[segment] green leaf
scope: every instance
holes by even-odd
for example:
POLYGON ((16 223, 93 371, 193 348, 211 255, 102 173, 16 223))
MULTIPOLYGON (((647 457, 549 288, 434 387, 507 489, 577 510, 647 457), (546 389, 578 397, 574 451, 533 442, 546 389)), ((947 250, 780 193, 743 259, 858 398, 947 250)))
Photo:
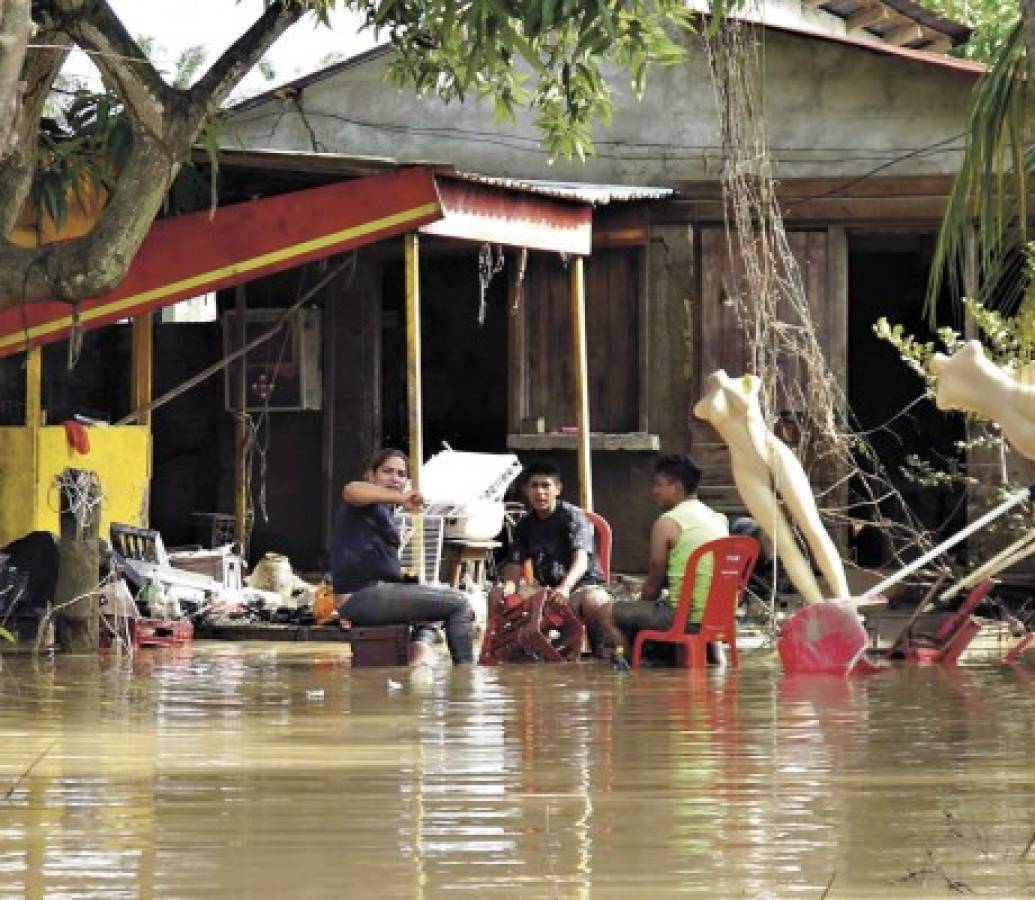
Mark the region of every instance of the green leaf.
POLYGON ((11 643, 16 643, 16 639, 12 633, 2 626, 0 626, 0 638, 7 641, 11 643))

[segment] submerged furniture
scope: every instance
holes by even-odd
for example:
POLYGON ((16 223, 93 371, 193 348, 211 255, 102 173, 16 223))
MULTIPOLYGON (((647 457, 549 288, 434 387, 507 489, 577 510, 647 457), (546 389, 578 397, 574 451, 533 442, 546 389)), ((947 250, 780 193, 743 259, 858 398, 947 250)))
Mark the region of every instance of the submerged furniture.
POLYGON ((580 656, 584 635, 584 625, 566 603, 548 599, 546 590, 540 590, 528 598, 515 594, 506 595, 498 588, 490 595, 488 603, 488 617, 479 658, 480 665, 494 665, 506 662, 576 662, 580 656))
POLYGON ((992 580, 985 579, 972 588, 958 610, 940 615, 935 630, 927 634, 914 629, 916 619, 924 607, 923 603, 918 605, 917 612, 894 643, 883 655, 888 659, 901 659, 914 664, 936 663, 954 665, 981 629, 981 623, 971 614, 995 586, 992 580))
POLYGON ((733 666, 739 665, 736 637, 735 613, 739 597, 752 573, 760 548, 756 539, 746 536, 730 536, 711 541, 698 547, 687 560, 680 598, 669 630, 643 630, 636 635, 631 662, 633 669, 640 666, 644 644, 649 642, 673 644, 677 646, 677 663, 685 668, 697 668, 706 665, 706 650, 708 642, 722 642, 729 646, 733 666), (693 604, 695 579, 699 565, 709 553, 713 558, 713 572, 702 620, 697 633, 686 633, 693 604))
MULTIPOLYGON (((584 625, 566 603, 547 599, 547 590, 541 590, 528 598, 516 594, 504 595, 502 590, 495 590, 489 595, 486 627, 479 658, 480 665, 493 665, 505 662, 569 662, 579 660, 585 635, 584 625)), ((584 511, 594 527, 597 551, 605 581, 609 581, 612 538, 611 528, 603 517, 591 511, 584 511)), ((526 561, 525 579, 531 584, 532 578, 530 561, 526 561)))
POLYGON ((377 627, 353 627, 348 630, 352 653, 351 664, 352 668, 407 665, 409 645, 411 640, 411 626, 403 624, 377 627))

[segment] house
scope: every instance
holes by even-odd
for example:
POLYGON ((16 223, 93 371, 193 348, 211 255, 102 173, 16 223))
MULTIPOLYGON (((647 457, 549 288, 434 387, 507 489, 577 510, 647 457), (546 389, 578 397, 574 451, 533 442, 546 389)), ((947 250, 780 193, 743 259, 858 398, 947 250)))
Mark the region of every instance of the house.
MULTIPOLYGON (((646 487, 655 452, 692 450, 708 468, 706 498, 732 511, 738 506, 722 449, 708 427, 687 421, 703 375, 721 366, 734 373, 747 367, 739 323, 728 299, 739 283, 728 245, 720 180, 724 156, 709 65, 698 39, 690 36, 684 64, 652 72, 642 102, 614 78, 614 122, 595 131, 597 154, 583 163, 548 160, 529 117, 500 127, 485 103, 446 104, 386 83, 390 49, 372 51, 235 106, 224 125, 225 154, 297 154, 329 166, 337 156, 381 155, 403 164, 434 159, 485 183, 547 191, 606 192, 648 186, 673 191, 671 197, 632 194, 594 213, 594 247, 586 266, 590 396, 596 507, 615 524, 617 568, 642 569, 652 511, 646 487)), ((801 271, 823 351, 863 430, 897 421, 873 440, 892 474, 908 454, 922 450, 953 458, 964 426, 923 407, 895 419, 919 391, 890 348, 874 339, 871 325, 883 314, 923 336, 928 329, 920 308, 936 231, 960 155, 968 97, 983 66, 934 53, 967 38, 966 29, 932 16, 911 3, 784 4, 781 21, 756 26, 768 146, 791 251, 801 271)), ((428 450, 441 438, 463 448, 553 455, 573 474, 573 402, 563 260, 552 254, 507 252, 503 274, 489 284, 486 327, 477 329, 475 276, 486 261, 471 254, 437 261, 428 314, 426 357, 428 450)), ((403 439, 398 371, 398 268, 369 259, 383 286, 368 302, 380 326, 369 329, 357 379, 382 388, 363 401, 387 441, 403 439)), ((959 499, 951 491, 921 491, 902 480, 899 484, 927 524, 943 523, 959 499)))
MULTIPOLYGON (((614 121, 596 134, 598 153, 584 164, 548 161, 529 118, 501 128, 482 104, 447 105, 384 82, 389 50, 374 50, 235 106, 224 123, 218 187, 221 204, 242 203, 418 167, 507 206, 531 198, 592 210, 593 244, 585 268, 590 423, 596 506, 615 526, 615 568, 642 570, 652 509, 646 489, 655 453, 691 449, 706 467, 705 499, 734 513, 738 507, 723 449, 707 426, 687 420, 703 375, 721 366, 734 373, 747 367, 741 328, 728 298, 741 287, 728 244, 720 180, 724 155, 709 67, 696 38, 688 38, 688 59, 676 68, 654 71, 642 102, 616 79, 614 121)), ((963 427, 921 407, 896 420, 918 390, 889 348, 873 339, 871 324, 883 313, 921 335, 927 327, 919 311, 934 235, 959 157, 967 98, 982 66, 935 53, 966 38, 966 30, 903 0, 878 4, 841 0, 825 4, 772 4, 769 22, 750 31, 759 41, 768 143, 791 252, 803 274, 824 352, 864 431, 895 419, 874 441, 891 471, 915 448, 953 455, 963 427)), ((412 427, 407 393, 404 241, 390 236, 360 247, 348 274, 314 297, 285 339, 249 357, 244 381, 262 429, 252 459, 253 486, 261 500, 252 550, 285 550, 303 568, 317 568, 340 483, 359 474, 369 452, 383 443, 407 445, 412 427)), ((570 301, 572 268, 567 255, 525 244, 520 234, 472 229, 461 243, 427 233, 421 240, 424 453, 433 453, 443 441, 458 449, 554 456, 562 464, 572 497, 582 488, 576 455, 578 415, 570 301)), ((232 416, 239 377, 232 367, 229 379, 210 379, 154 413, 149 518, 179 544, 232 508, 236 481, 232 416)), ((220 358, 233 341, 228 313, 241 306, 256 324, 275 316, 322 276, 319 262, 264 276, 219 296, 224 325, 174 321, 156 328, 155 392, 159 393, 220 358)), ((141 345, 123 325, 88 333, 74 398, 60 377, 62 345, 45 348, 42 396, 123 416, 139 400, 110 389, 141 345)), ((207 154, 199 150, 170 193, 169 214, 206 210, 210 191, 207 154)), ((914 492, 911 498, 932 525, 959 500, 950 492, 914 492)))

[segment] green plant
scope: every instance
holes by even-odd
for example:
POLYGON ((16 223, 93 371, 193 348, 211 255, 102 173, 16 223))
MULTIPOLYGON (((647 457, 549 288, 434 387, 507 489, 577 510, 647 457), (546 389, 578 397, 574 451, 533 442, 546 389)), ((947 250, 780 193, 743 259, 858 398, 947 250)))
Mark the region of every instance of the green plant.
POLYGON ((86 180, 110 190, 117 179, 132 144, 132 133, 120 100, 111 94, 77 90, 69 102, 57 108, 60 118, 47 120, 40 129, 37 168, 28 202, 49 215, 58 227, 65 223, 69 194, 76 194, 84 207, 81 191, 86 180))

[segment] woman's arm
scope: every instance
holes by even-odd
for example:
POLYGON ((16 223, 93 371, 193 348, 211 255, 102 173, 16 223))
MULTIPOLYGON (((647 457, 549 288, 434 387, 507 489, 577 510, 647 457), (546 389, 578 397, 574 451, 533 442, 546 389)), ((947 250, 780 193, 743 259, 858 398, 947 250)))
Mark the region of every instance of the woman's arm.
POLYGON ((400 505, 412 512, 418 512, 424 507, 424 499, 419 492, 411 490, 404 491, 380 486, 367 481, 354 481, 346 484, 343 489, 343 499, 352 506, 364 506, 381 503, 400 505))

